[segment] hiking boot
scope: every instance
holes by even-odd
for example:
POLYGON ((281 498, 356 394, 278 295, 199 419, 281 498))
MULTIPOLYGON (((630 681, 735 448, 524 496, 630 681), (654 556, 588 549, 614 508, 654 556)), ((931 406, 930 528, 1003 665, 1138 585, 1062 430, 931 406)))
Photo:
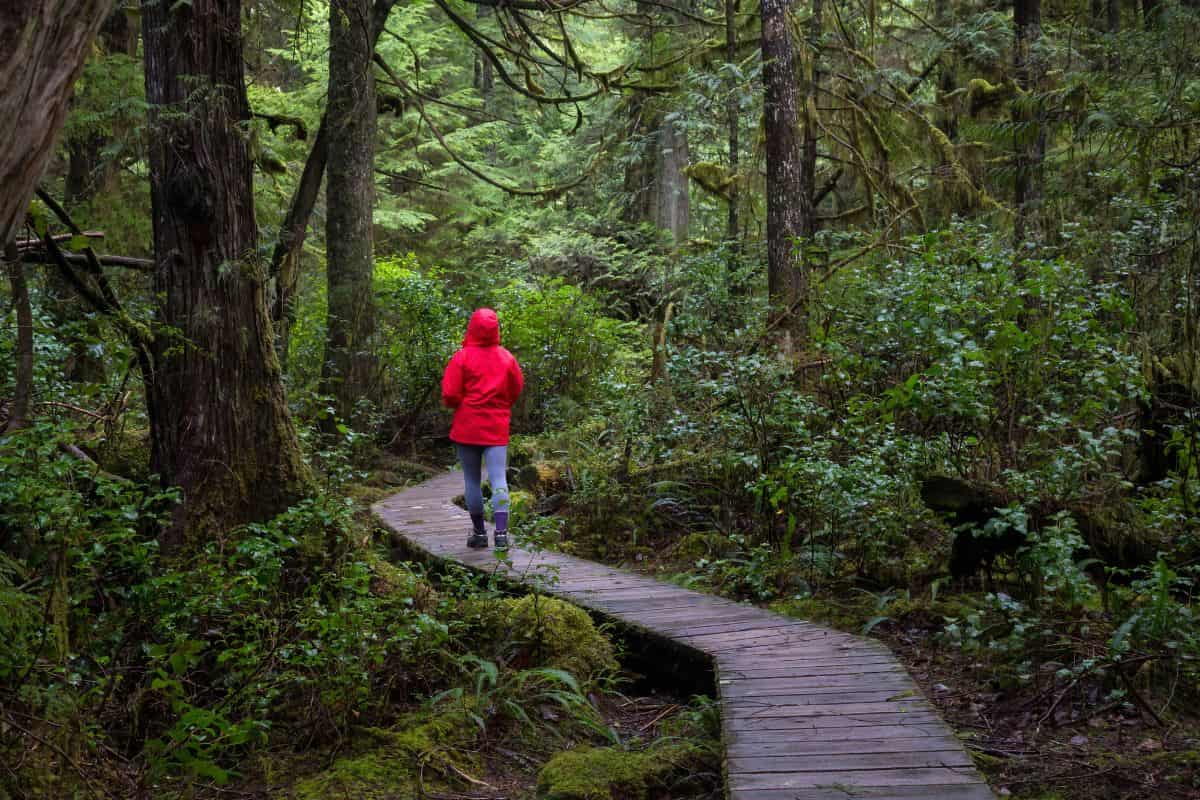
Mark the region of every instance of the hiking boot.
POLYGON ((496 550, 502 550, 507 549, 509 544, 507 532, 508 515, 508 511, 496 511, 494 515, 495 524, 494 539, 496 550))
POLYGON ((472 530, 467 539, 467 547, 476 549, 487 548, 488 544, 488 539, 485 531, 480 531, 472 530))

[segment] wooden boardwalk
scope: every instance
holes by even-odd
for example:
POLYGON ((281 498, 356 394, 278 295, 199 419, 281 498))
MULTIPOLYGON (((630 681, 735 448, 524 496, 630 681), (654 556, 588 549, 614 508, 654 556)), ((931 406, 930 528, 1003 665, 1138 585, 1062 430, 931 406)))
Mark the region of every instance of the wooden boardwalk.
POLYGON ((492 550, 470 550, 464 546, 470 519, 451 499, 463 492, 461 472, 444 474, 377 503, 372 509, 381 521, 404 538, 409 546, 434 558, 455 561, 480 570, 503 570, 507 576, 659 637, 667 638, 706 655, 714 664, 722 718, 727 793, 734 800, 830 800, 860 798, 879 800, 992 800, 994 795, 974 768, 964 747, 922 695, 892 653, 883 644, 588 561, 552 552, 533 553, 512 547, 507 564, 497 560, 492 550))

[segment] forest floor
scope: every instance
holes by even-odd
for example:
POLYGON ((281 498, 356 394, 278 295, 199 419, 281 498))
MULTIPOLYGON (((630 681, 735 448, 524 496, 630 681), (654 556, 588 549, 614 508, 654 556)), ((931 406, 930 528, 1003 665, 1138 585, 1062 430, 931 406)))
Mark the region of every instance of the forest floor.
MULTIPOLYGON (((1195 800, 1200 797, 1200 715, 1180 711, 1172 695, 1134 688, 1143 683, 1135 673, 1124 694, 1114 701, 1104 690, 1102 674, 1067 678, 1055 673, 1064 665, 1044 660, 1028 682, 1014 682, 988 655, 961 651, 938 640, 946 620, 937 610, 955 608, 972 594, 945 595, 939 603, 913 604, 909 612, 873 624, 870 635, 880 638, 895 652, 926 695, 965 742, 977 766, 1000 796, 1040 800, 1195 800)), ((858 634, 878 610, 869 598, 832 594, 796 604, 785 601, 759 605, 858 634)), ((688 574, 690 563, 673 557, 668 547, 653 557, 639 551, 640 558, 608 557, 607 562, 664 580, 688 574)))
MULTIPOLYGON (((430 758, 431 766, 418 768, 416 782, 405 764, 390 773, 385 766, 375 766, 368 758, 356 758, 353 768, 340 767, 345 757, 366 752, 359 744, 349 742, 331 749, 277 750, 261 759, 257 766, 245 768, 243 780, 219 789, 219 796, 255 800, 278 797, 313 798, 333 788, 359 792, 363 798, 384 797, 397 800, 416 796, 428 800, 524 800, 537 797, 542 770, 556 752, 597 745, 593 739, 567 734, 560 740, 529 731, 513 730, 511 735, 483 742, 476 749, 455 751, 454 760, 472 765, 469 770, 452 767, 449 773, 437 767, 438 758, 430 758), (338 772, 339 780, 331 785, 320 781, 332 772, 338 772)), ((624 742, 634 742, 641 751, 674 737, 669 727, 689 711, 689 700, 656 691, 643 694, 604 693, 592 696, 604 724, 613 728, 624 742)), ((723 790, 717 762, 704 790, 671 795, 690 800, 716 800, 723 790)), ((554 709, 544 707, 534 710, 550 730, 561 721, 554 709)), ((606 788, 602 778, 596 788, 606 788)))
MULTIPOLYGON (((913 620, 886 626, 880 637, 896 652, 923 690, 957 732, 967 740, 976 763, 994 787, 1015 797, 1058 797, 1066 799, 1133 798, 1194 799, 1200 792, 1200 719, 1178 713, 1171 717, 1153 710, 1143 711, 1123 702, 1105 701, 1098 681, 1089 687, 1055 678, 1057 663, 1042 663, 1039 678, 1022 687, 999 687, 992 671, 970 655, 936 645, 933 624, 913 620), (1066 702, 1063 698, 1081 689, 1082 702, 1066 702)), ((1147 706, 1165 705, 1169 698, 1145 696, 1147 706)))

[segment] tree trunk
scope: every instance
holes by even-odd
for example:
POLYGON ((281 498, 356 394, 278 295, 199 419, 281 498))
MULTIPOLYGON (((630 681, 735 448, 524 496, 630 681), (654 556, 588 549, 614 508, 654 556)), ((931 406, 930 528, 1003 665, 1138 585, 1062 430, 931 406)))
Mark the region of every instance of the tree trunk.
POLYGON ((274 248, 270 270, 275 280, 271 313, 276 339, 277 354, 282 368, 286 368, 289 356, 290 331, 295 318, 295 298, 299 288, 301 257, 309 219, 318 199, 328 157, 327 118, 323 115, 287 214, 281 226, 279 239, 274 248))
POLYGON ((1158 0, 1142 0, 1142 7, 1143 25, 1145 29, 1149 30, 1158 26, 1161 16, 1161 9, 1158 0))
POLYGON ((66 117, 73 86, 87 56, 92 41, 112 5, 112 0, 12 0, 0 4, 0 131, 0 227, 0 247, 9 242, 22 224, 37 183, 54 150, 55 141, 66 117))
MULTIPOLYGON (((476 48, 474 66, 474 87, 479 92, 483 111, 489 115, 495 114, 496 107, 495 98, 495 86, 494 69, 492 61, 476 48)), ((494 7, 486 5, 477 6, 476 17, 480 30, 486 26, 486 20, 493 16, 495 11, 494 7)), ((484 150, 488 164, 497 164, 498 151, 495 142, 489 142, 484 150)))
POLYGON ((285 401, 265 300, 265 267, 255 260, 257 233, 253 204, 252 163, 245 129, 250 119, 243 72, 240 0, 197 0, 184 4, 147 0, 142 6, 147 101, 150 108, 149 149, 159 323, 167 333, 157 334, 153 345, 154 367, 147 395, 152 443, 152 466, 166 484, 180 486, 183 498, 162 543, 169 548, 283 511, 309 491, 309 478, 285 401))
POLYGON ((373 340, 375 329, 372 223, 376 118, 372 26, 369 0, 333 0, 330 5, 330 53, 328 109, 329 143, 327 202, 327 334, 322 377, 323 391, 336 397, 340 417, 350 418, 356 400, 370 395, 374 374, 373 340))
MULTIPOLYGON (((318 198, 328 159, 327 112, 322 118, 312 146, 273 252, 270 273, 275 280, 274 299, 272 305, 272 318, 275 328, 278 354, 282 365, 287 366, 291 325, 294 321, 294 298, 299 286, 301 256, 310 218, 318 198)), ((372 49, 377 41, 396 0, 375 0, 372 12, 372 49)))
POLYGON ((802 142, 795 48, 788 21, 789 0, 761 0, 762 27, 761 44, 763 62, 768 264, 769 324, 785 353, 802 343, 806 329, 804 304, 808 290, 808 277, 802 259, 795 256, 797 247, 803 245, 813 230, 813 212, 810 195, 804 193, 805 180, 801 150, 802 142))
POLYGON ((816 181, 819 131, 817 115, 817 104, 824 77, 820 69, 818 56, 823 29, 823 0, 811 0, 811 13, 807 28, 808 74, 802 76, 801 85, 803 89, 802 104, 803 143, 801 172, 803 179, 802 192, 810 211, 805 236, 812 236, 816 231, 816 181))
MULTIPOLYGON (((728 159, 729 175, 733 180, 730 185, 726 237, 734 251, 738 249, 739 235, 739 215, 740 183, 738 179, 740 156, 739 130, 740 124, 740 113, 737 86, 735 82, 730 88, 726 104, 726 121, 728 129, 728 159)), ((738 0, 725 0, 724 7, 725 16, 726 60, 731 65, 737 63, 737 37, 736 16, 738 8, 738 0)))
POLYGON ((1016 214, 1014 222, 1014 245, 1018 250, 1028 239, 1039 243, 1045 239, 1041 223, 1042 216, 1042 170, 1046 140, 1038 95, 1041 90, 1043 68, 1037 48, 1041 35, 1041 0, 1014 0, 1014 71, 1017 83, 1025 92, 1035 96, 1015 98, 1013 106, 1015 171, 1014 204, 1016 214))
POLYGON ((675 245, 679 246, 687 240, 690 220, 690 204, 688 178, 685 171, 689 158, 686 130, 673 120, 664 119, 657 138, 657 162, 656 166, 657 190, 655 194, 656 204, 656 224, 660 229, 670 231, 675 245))
POLYGON ((14 244, 10 243, 3 248, 11 289, 11 296, 16 318, 14 396, 8 419, 3 431, 13 431, 26 427, 31 419, 32 392, 34 359, 33 344, 33 323, 30 297, 23 265, 14 244))
POLYGON ((630 99, 630 124, 625 138, 626 142, 640 140, 641 150, 626 166, 623 178, 623 193, 626 198, 621 218, 627 223, 636 224, 653 219, 656 202, 655 169, 659 145, 658 139, 661 128, 661 121, 653 106, 649 93, 636 89, 630 99))

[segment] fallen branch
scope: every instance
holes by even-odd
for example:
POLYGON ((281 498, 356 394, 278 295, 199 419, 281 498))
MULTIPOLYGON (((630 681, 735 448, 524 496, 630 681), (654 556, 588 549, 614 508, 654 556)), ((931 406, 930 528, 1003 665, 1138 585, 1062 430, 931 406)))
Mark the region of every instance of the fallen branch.
MULTIPOLYGON (((64 242, 80 236, 91 239, 103 239, 105 235, 102 231, 85 231, 80 234, 58 234, 53 237, 56 242, 64 242)), ((19 249, 36 248, 42 247, 42 238, 32 238, 19 239, 14 242, 19 249)))
POLYGON ((20 732, 28 738, 56 752, 75 772, 81 779, 91 794, 99 800, 102 800, 103 796, 94 785, 89 777, 71 755, 55 743, 42 737, 21 725, 8 716, 5 723, 20 732))
POLYGON ((1161 717, 1141 694, 1134 685, 1132 679, 1124 670, 1122 662, 1118 662, 1115 667, 1117 673, 1122 680, 1126 688, 1138 707, 1153 720, 1158 727, 1163 727, 1164 723, 1161 717))
MULTIPOLYGON (((148 273, 153 273, 155 266, 153 260, 125 256, 109 255, 96 255, 97 261, 103 266, 120 267, 148 273)), ((21 254, 21 260, 27 263, 53 264, 56 262, 43 250, 37 250, 29 249, 21 254)), ((82 254, 64 253, 63 256, 67 263, 85 265, 89 263, 89 256, 82 254)))
POLYGON ((106 415, 84 408, 67 403, 58 401, 42 401, 37 404, 38 406, 61 408, 88 416, 98 420, 103 421, 109 419, 106 415))

